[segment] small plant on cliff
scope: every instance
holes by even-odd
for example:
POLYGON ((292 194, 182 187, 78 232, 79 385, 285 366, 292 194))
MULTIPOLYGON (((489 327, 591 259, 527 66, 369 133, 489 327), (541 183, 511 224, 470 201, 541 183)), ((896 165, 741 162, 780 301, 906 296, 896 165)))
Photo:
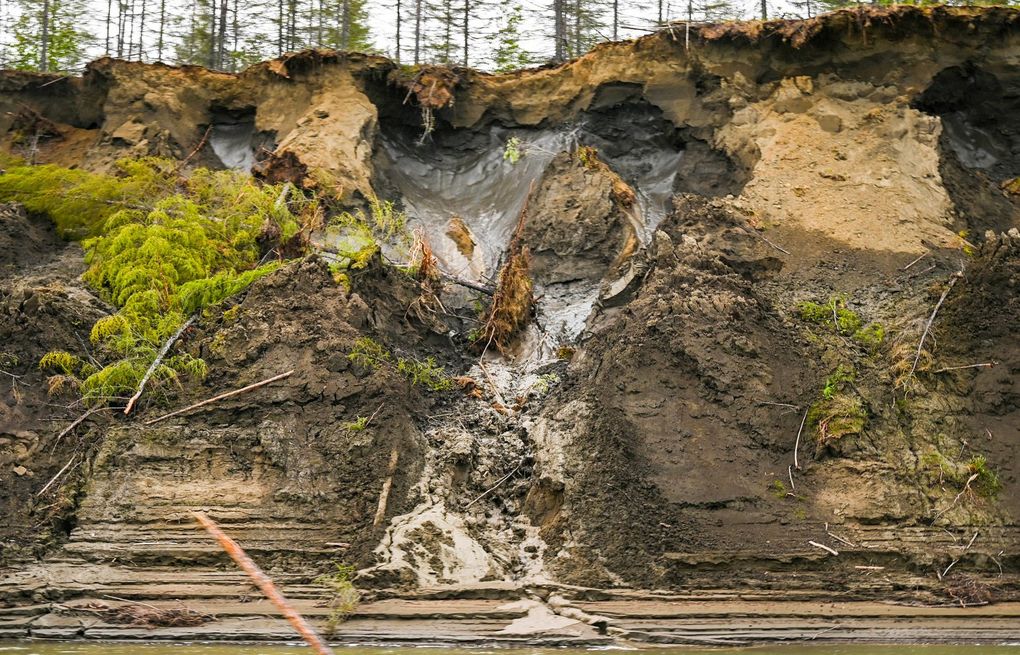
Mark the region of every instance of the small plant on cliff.
POLYGON ((453 381, 431 356, 423 360, 401 357, 395 358, 392 353, 383 346, 369 337, 361 337, 355 341, 354 346, 348 356, 350 361, 363 368, 370 370, 377 370, 386 366, 394 366, 398 372, 405 376, 412 385, 420 385, 432 391, 444 391, 453 389, 455 385, 453 381))
POLYGON ((859 316, 847 307, 845 296, 834 296, 824 304, 807 301, 798 303, 797 308, 802 319, 811 322, 822 325, 831 325, 841 334, 851 334, 861 328, 861 320, 859 316))
POLYGON ((808 424, 814 427, 819 444, 823 445, 851 434, 861 434, 867 421, 867 412, 862 401, 853 389, 854 373, 852 368, 841 365, 827 378, 819 400, 810 407, 807 417, 808 424))
POLYGON ((355 587, 351 579, 355 571, 353 566, 337 563, 335 572, 318 576, 313 583, 323 587, 331 594, 326 602, 330 610, 325 626, 327 634, 333 634, 341 623, 347 620, 356 610, 361 600, 361 594, 355 587))
POLYGON ((587 169, 595 169, 599 167, 600 161, 598 157, 598 152, 596 148, 589 146, 582 146, 577 149, 576 155, 580 163, 587 169))
POLYGON ((523 155, 522 146, 522 141, 517 137, 511 137, 506 141, 503 155, 503 159, 510 162, 512 164, 516 164, 523 155))

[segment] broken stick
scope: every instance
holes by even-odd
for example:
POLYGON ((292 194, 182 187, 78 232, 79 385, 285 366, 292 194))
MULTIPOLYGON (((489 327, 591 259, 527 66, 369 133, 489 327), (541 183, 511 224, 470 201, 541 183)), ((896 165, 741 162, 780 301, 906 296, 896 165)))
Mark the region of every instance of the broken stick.
POLYGON ((912 366, 906 380, 908 380, 914 375, 917 366, 920 359, 924 343, 931 328, 937 314, 942 305, 955 284, 963 275, 962 270, 954 273, 936 305, 928 321, 922 334, 912 366))
POLYGON ((828 546, 819 543, 814 541, 808 541, 809 544, 818 548, 826 551, 835 556, 839 555, 838 551, 828 546))
POLYGON ((278 609, 310 647, 320 655, 334 655, 333 651, 327 646, 302 616, 293 608, 271 580, 244 551, 238 544, 221 530, 218 525, 202 512, 191 512, 197 521, 215 538, 223 549, 263 593, 278 609))
POLYGON ((384 518, 388 501, 388 497, 392 488, 393 478, 395 474, 399 457, 399 451, 395 446, 392 450, 387 471, 387 477, 383 484, 376 513, 373 522, 373 526, 379 526, 384 518))
POLYGON ((125 415, 129 415, 134 406, 141 396, 149 380, 156 370, 172 346, 180 337, 187 328, 195 321, 196 317, 193 315, 166 341, 154 360, 147 370, 139 384, 135 394, 131 397, 124 410, 125 415))
POLYGON ((288 377, 294 373, 294 369, 286 372, 236 390, 224 393, 192 405, 152 419, 145 421, 144 425, 151 425, 171 417, 176 416, 223 399, 234 396, 288 377))

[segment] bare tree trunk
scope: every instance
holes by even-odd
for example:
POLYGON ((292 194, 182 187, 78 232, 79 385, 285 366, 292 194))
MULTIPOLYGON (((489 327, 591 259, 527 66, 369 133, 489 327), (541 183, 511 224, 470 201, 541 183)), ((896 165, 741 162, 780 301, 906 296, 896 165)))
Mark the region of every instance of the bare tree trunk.
POLYGON ((105 46, 104 51, 107 56, 110 55, 110 46, 112 14, 113 0, 107 0, 107 14, 105 28, 105 46))
POLYGON ((41 28, 39 58, 39 70, 44 71, 49 71, 49 42, 50 16, 50 7, 49 0, 43 0, 40 19, 41 28))
MULTIPOLYGON (((240 28, 239 13, 239 0, 233 0, 233 31, 232 52, 237 53, 239 49, 240 28)), ((232 56, 230 69, 233 73, 235 70, 235 60, 232 56)))
POLYGON ((619 17, 619 0, 613 0, 613 40, 616 41, 618 40, 619 17))
POLYGON ((463 66, 469 66, 469 34, 470 12, 470 0, 464 0, 463 7, 463 66))
POLYGON ((768 17, 767 0, 761 0, 761 12, 763 21, 767 21, 768 17))
POLYGON ((343 0, 342 5, 342 9, 340 13, 341 24, 340 35, 340 48, 346 50, 350 50, 351 32, 351 0, 343 0))
POLYGON ((420 63, 422 33, 421 35, 423 0, 415 0, 415 22, 414 45, 414 57, 413 61, 416 66, 420 63))
POLYGON ((144 56, 144 39, 145 21, 147 10, 147 0, 142 0, 141 10, 139 22, 138 53, 138 60, 143 62, 144 56))
POLYGON ((226 32, 228 8, 228 0, 220 0, 220 11, 218 35, 217 63, 216 69, 224 69, 225 57, 226 32))
POLYGON ((555 57, 556 61, 563 62, 567 57, 567 39, 566 16, 566 0, 554 0, 554 23, 555 57))
POLYGON ((162 61, 163 59, 165 24, 165 20, 166 0, 160 0, 160 9, 159 26, 157 42, 157 61, 162 61))
POLYGON ((398 64, 401 64, 401 38, 402 16, 402 5, 401 0, 396 0, 396 4, 395 8, 396 14, 395 59, 398 64))

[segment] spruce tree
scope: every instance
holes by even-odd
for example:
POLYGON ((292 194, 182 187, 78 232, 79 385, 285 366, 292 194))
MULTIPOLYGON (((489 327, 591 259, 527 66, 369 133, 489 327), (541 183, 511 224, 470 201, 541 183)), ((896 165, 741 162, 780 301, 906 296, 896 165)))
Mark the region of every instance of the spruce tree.
POLYGON ((521 46, 520 26, 523 19, 523 12, 521 4, 512 0, 502 0, 500 4, 500 26, 496 35, 496 46, 493 56, 494 69, 498 72, 506 72, 522 68, 528 65, 531 60, 529 55, 521 46))
POLYGON ((16 69, 47 71, 72 71, 83 65, 91 36, 81 26, 81 16, 85 15, 86 5, 82 0, 18 0, 17 6, 19 15, 11 30, 13 41, 9 64, 16 69))

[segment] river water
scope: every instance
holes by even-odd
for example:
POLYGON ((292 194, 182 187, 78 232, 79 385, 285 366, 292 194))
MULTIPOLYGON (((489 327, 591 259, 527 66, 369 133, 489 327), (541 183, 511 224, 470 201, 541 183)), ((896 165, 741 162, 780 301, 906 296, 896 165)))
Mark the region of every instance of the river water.
MULTIPOLYGON (((298 645, 222 644, 171 644, 29 641, 15 642, 0 642, 0 654, 21 655, 296 655, 312 652, 305 647, 298 645)), ((1020 642, 1011 645, 991 646, 888 646, 858 645, 766 646, 742 649, 719 649, 653 648, 654 655, 721 655, 736 654, 759 655, 1020 655, 1020 642)), ((603 650, 518 648, 508 649, 429 647, 424 655, 593 655, 603 650)), ((375 647, 348 646, 335 648, 338 655, 422 655, 423 647, 382 648, 375 647)))

